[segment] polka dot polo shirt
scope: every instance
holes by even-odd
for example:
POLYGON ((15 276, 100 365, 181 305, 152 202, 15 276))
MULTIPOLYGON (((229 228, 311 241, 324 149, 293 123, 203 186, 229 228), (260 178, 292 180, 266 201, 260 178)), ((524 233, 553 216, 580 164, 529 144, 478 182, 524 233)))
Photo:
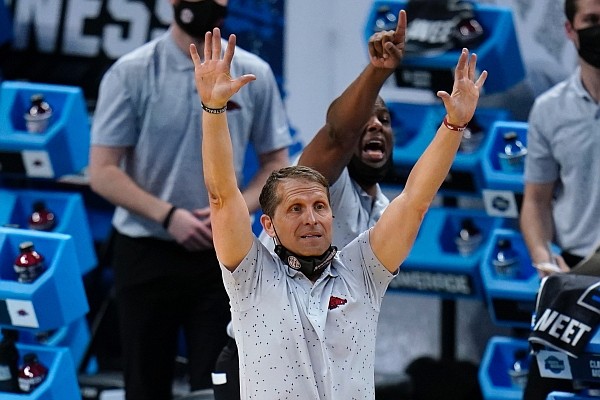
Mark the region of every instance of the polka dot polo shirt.
POLYGON ((230 298, 235 337, 239 350, 242 399, 269 399, 374 400, 374 357, 377 322, 383 295, 394 275, 385 269, 372 253, 366 231, 336 255, 334 261, 314 284, 302 274, 283 264, 278 257, 268 251, 256 239, 246 258, 233 273, 222 267, 223 278, 230 298))

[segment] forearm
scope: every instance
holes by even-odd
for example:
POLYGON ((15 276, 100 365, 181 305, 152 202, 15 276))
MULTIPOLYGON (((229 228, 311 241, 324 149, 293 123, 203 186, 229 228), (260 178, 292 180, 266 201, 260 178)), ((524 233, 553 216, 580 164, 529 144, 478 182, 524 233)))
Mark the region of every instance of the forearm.
POLYGON ((101 168, 91 170, 90 175, 90 183, 92 190, 113 204, 125 208, 131 212, 158 223, 162 223, 172 205, 156 197, 141 188, 117 166, 105 166, 101 168))
POLYGON ((427 209, 435 197, 440 187, 446 178, 449 172, 462 138, 462 133, 448 129, 443 123, 438 129, 435 136, 417 162, 414 166, 408 178, 403 193, 409 197, 411 203, 416 207, 427 209))
POLYGON ((260 207, 259 201, 259 197, 263 187, 267 179, 273 171, 288 166, 290 163, 288 153, 288 148, 283 148, 265 154, 259 155, 259 166, 258 170, 247 185, 242 192, 250 213, 257 211, 260 207))
POLYGON ((548 243, 552 241, 553 235, 553 224, 551 206, 539 204, 526 198, 522 205, 520 220, 520 228, 531 258, 533 263, 539 263, 552 261, 552 256, 549 252, 548 243))
POLYGON ((363 71, 330 106, 327 113, 327 124, 329 124, 331 133, 335 141, 345 142, 359 137, 364 125, 368 120, 372 113, 373 107, 381 88, 388 77, 393 73, 394 69, 380 68, 376 68, 370 63, 363 71))
POLYGON ((202 150, 203 170, 205 183, 208 191, 211 204, 215 201, 221 201, 226 198, 230 198, 239 191, 237 184, 233 160, 233 154, 232 145, 225 113, 219 114, 212 114, 204 112, 202 119, 203 131, 202 150))

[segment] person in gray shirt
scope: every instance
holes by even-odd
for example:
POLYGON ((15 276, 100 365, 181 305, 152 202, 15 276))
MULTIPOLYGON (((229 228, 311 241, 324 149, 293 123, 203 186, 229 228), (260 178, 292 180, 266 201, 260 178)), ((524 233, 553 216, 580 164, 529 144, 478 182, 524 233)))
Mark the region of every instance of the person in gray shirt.
MULTIPOLYGON (((306 166, 285 167, 271 174, 261 192, 261 224, 278 243, 274 253, 269 252, 253 234, 248 213, 235 179, 232 148, 226 117, 226 105, 229 98, 257 77, 249 73, 232 79, 229 66, 234 56, 235 36, 231 35, 222 57, 220 32, 218 28, 206 34, 203 62, 192 44, 190 50, 195 66, 196 85, 204 113, 202 151, 206 186, 209 193, 215 247, 230 300, 235 337, 240 350, 240 383, 242 399, 287 398, 336 399, 373 399, 375 334, 380 305, 387 286, 410 251, 424 216, 451 167, 461 141, 462 133, 473 116, 487 72, 483 71, 476 80, 476 56, 464 48, 457 63, 452 93, 438 91, 447 113, 432 141, 415 165, 402 192, 391 202, 375 225, 338 252, 332 244, 333 217, 330 204, 328 183, 322 174, 306 166)), ((378 49, 377 57, 383 60, 401 51, 390 40, 378 49)))
MULTIPOLYGON (((331 207, 334 217, 333 244, 341 249, 376 222, 389 203, 379 185, 392 166, 393 135, 391 115, 384 101, 378 94, 386 79, 391 76, 402 60, 406 23, 406 12, 400 11, 396 29, 386 34, 376 33, 369 38, 369 52, 373 57, 386 41, 391 41, 400 51, 396 53, 389 53, 389 57, 384 60, 374 57, 359 75, 329 107, 325 123, 301 153, 297 164, 311 167, 324 175, 330 186, 331 207)), ((233 338, 231 322, 226 329, 231 338, 220 354, 213 375, 213 387, 216 400, 239 400, 239 364, 237 347, 233 338)), ((268 250, 274 250, 275 242, 264 229, 258 237, 268 250)))

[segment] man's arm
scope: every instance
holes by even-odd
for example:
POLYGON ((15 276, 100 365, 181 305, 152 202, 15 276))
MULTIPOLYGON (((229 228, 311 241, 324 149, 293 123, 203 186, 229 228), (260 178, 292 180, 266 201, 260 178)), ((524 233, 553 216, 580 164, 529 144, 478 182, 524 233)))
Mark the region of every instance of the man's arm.
POLYGON ((260 207, 259 201, 258 201, 261 190, 271 172, 289 165, 288 147, 263 154, 258 155, 258 161, 259 167, 257 171, 243 191, 243 196, 247 204, 250 213, 257 211, 260 207))
MULTIPOLYGON (((231 271, 235 270, 252 246, 253 236, 247 205, 242 194, 237 185, 233 160, 233 150, 225 113, 210 113, 206 109, 202 116, 203 137, 202 144, 202 154, 205 182, 209 196, 214 245, 219 261, 231 271)), ((204 108, 218 110, 226 106, 228 100, 244 85, 255 79, 254 75, 244 75, 234 80, 229 74, 236 41, 234 34, 230 36, 223 58, 221 60, 221 37, 219 28, 215 28, 212 33, 208 31, 205 36, 204 55, 204 62, 201 61, 195 46, 190 45, 190 53, 195 66, 195 79, 197 90, 204 108)))
POLYGON ((402 9, 399 14, 397 27, 395 31, 376 32, 369 40, 369 47, 370 63, 339 97, 333 101, 329 108, 325 125, 320 129, 303 151, 298 164, 311 167, 322 173, 332 184, 338 179, 343 170, 348 164, 361 136, 364 127, 372 114, 374 105, 381 87, 399 64, 402 58, 404 49, 406 25, 406 12, 402 9))
POLYGON ((135 213, 143 216, 158 223, 162 223, 170 208, 170 204, 155 197, 146 192, 134 183, 132 179, 124 173, 120 167, 120 160, 129 149, 121 147, 113 147, 93 145, 90 151, 90 160, 89 171, 91 188, 97 193, 113 204, 121 206, 135 213))
MULTIPOLYGON (((558 263, 559 268, 564 271, 570 270, 562 258, 562 257, 552 254, 549 245, 554 235, 554 228, 552 210, 552 204, 554 189, 554 183, 526 183, 524 193, 523 202, 520 213, 520 228, 533 264, 548 263, 554 264, 558 263)), ((540 276, 548 275, 550 271, 549 272, 539 271, 540 276)))
MULTIPOLYGON (((115 147, 92 145, 90 151, 89 175, 92 190, 113 204, 122 207, 157 223, 162 224, 172 205, 143 190, 120 168, 121 159, 129 149, 122 147, 115 147)), ((177 241, 189 250, 198 250, 212 247, 212 241, 210 228, 188 211, 183 209, 177 209, 171 218, 168 231, 177 241)))
POLYGON ((476 58, 474 54, 470 56, 467 49, 463 49, 455 71, 453 91, 451 95, 443 91, 436 93, 443 101, 447 114, 447 120, 440 125, 434 138, 411 171, 404 189, 390 204, 370 233, 370 244, 379 261, 391 272, 396 271, 411 249, 425 214, 449 171, 461 141, 462 132, 450 129, 449 126, 465 126, 472 118, 479 98, 479 94, 488 73, 484 70, 475 82, 476 58))

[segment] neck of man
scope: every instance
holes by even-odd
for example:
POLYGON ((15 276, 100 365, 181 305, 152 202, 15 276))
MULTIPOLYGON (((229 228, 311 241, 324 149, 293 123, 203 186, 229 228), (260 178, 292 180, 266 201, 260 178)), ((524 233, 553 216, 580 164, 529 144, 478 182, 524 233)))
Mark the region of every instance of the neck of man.
POLYGON ((199 55, 203 59, 204 49, 204 38, 201 39, 195 38, 191 36, 180 28, 175 21, 171 25, 171 30, 173 39, 180 50, 189 57, 191 58, 189 51, 189 46, 193 43, 196 47, 199 55))
POLYGON ((581 77, 582 83, 587 92, 592 96, 596 103, 600 103, 600 68, 596 68, 582 61, 581 62, 581 77))

